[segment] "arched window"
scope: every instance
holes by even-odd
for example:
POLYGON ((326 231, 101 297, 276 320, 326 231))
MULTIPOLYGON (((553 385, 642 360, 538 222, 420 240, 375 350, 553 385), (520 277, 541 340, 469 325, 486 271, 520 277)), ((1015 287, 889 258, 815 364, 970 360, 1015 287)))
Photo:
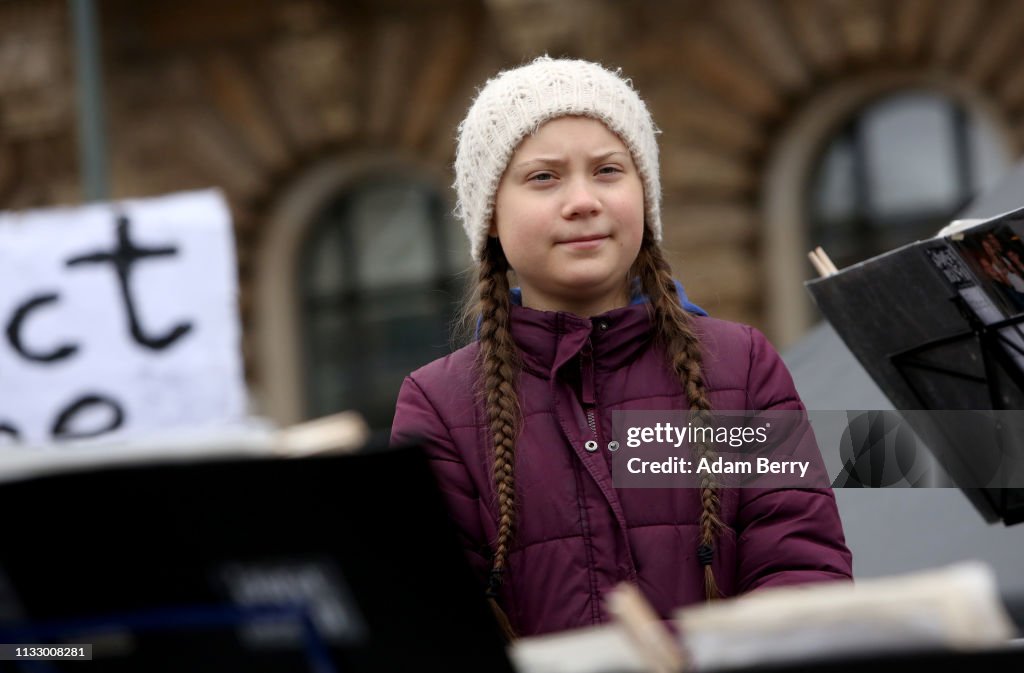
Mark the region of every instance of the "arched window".
POLYGON ((403 178, 375 176, 351 183, 316 214, 300 252, 297 285, 300 294, 301 342, 304 370, 305 416, 315 417, 342 410, 357 410, 374 429, 389 427, 399 386, 408 372, 449 351, 449 328, 461 294, 457 272, 468 261, 462 241, 442 199, 432 186, 403 178))
POLYGON ((985 116, 940 93, 925 91, 901 91, 874 101, 852 117, 826 145, 813 170, 807 197, 811 244, 822 245, 840 268, 915 240, 930 237, 950 221, 980 191, 991 186, 1006 170, 1009 159, 994 129, 985 116))

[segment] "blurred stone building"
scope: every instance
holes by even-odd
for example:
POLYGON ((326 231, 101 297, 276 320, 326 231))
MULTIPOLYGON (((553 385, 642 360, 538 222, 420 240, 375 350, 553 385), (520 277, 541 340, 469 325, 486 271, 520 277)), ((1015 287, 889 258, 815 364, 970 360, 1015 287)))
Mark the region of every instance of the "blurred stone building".
MULTIPOLYGON (((407 371, 449 350, 449 322, 466 280, 467 252, 461 231, 450 215, 454 129, 477 87, 497 70, 543 53, 584 57, 622 68, 648 101, 660 129, 666 249, 690 296, 713 315, 755 324, 781 348, 795 342, 816 318, 801 283, 812 274, 805 251, 821 243, 842 266, 935 231, 1007 168, 1024 143, 1024 43, 1015 38, 1024 27, 1024 3, 1014 0, 725 0, 715 2, 632 0, 98 0, 111 198, 137 197, 218 185, 228 197, 235 217, 247 370, 260 409, 283 423, 348 407, 362 410, 376 426, 387 426, 397 388, 407 371)), ((82 195, 76 135, 74 32, 65 0, 6 0, 0 4, 0 209, 18 209, 80 202, 82 195)))

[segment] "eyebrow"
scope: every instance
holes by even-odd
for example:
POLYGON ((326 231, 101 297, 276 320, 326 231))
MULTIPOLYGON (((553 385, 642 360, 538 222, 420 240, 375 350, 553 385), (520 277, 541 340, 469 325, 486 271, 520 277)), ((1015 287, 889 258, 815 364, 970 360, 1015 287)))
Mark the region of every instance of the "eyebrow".
MULTIPOLYGON (((569 162, 563 157, 559 156, 541 156, 514 164, 512 168, 523 168, 531 166, 535 164, 542 165, 548 165, 563 166, 569 162)), ((617 155, 628 157, 627 153, 621 150, 611 150, 593 155, 588 159, 592 162, 598 162, 605 161, 617 155)))

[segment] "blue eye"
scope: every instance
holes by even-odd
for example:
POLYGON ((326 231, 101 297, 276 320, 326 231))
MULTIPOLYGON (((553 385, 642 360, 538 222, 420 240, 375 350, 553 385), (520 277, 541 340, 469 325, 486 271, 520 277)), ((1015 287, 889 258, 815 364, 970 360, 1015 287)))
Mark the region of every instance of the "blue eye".
POLYGON ((609 175, 622 172, 620 168, 616 166, 603 166, 598 169, 598 174, 609 175))
POLYGON ((534 175, 529 178, 530 181, 545 182, 554 179, 554 174, 547 172, 542 172, 534 175))

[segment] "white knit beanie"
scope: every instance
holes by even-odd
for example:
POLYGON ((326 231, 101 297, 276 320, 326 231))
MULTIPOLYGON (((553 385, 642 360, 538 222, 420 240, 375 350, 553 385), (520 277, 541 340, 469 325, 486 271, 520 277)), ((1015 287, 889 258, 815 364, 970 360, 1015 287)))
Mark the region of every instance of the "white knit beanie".
POLYGON ((458 129, 455 164, 457 203, 456 212, 469 238, 473 260, 480 261, 484 251, 494 207, 497 188, 512 155, 523 138, 533 133, 545 122, 558 117, 577 115, 598 119, 620 137, 631 153, 644 187, 646 225, 657 241, 661 240, 660 202, 661 198, 656 129, 646 106, 629 81, 597 64, 581 60, 555 59, 543 56, 526 65, 504 71, 488 81, 476 98, 458 129))

